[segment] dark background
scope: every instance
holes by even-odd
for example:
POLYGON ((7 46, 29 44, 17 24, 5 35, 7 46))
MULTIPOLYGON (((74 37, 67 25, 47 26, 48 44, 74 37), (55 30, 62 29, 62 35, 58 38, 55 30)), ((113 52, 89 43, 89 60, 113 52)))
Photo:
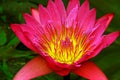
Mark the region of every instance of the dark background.
MULTIPOLYGON (((35 56, 36 56, 36 54, 25 47, 16 37, 10 28, 9 24, 10 25, 12 23, 24 23, 24 21, 22 15, 24 13, 30 13, 30 8, 33 7, 37 8, 38 3, 39 4, 43 4, 45 7, 47 4, 47 0, 0 0, 0 80, 12 80, 13 77, 22 66, 35 56)), ((102 51, 99 55, 92 59, 105 73, 108 76, 109 80, 120 80, 120 38, 118 38, 112 45, 102 51)), ((89 0, 91 8, 95 7, 97 10, 97 18, 98 18, 108 13, 114 12, 115 16, 105 33, 109 33, 111 32, 120 30, 120 0, 89 0)), ((54 73, 34 79, 35 80, 60 80, 64 79, 60 76, 54 73)), ((71 73, 71 80, 85 80, 75 75, 71 73)), ((69 0, 63 0, 65 5, 67 5, 68 1, 69 0)), ((85 0, 81 0, 81 4, 83 1, 85 0)))

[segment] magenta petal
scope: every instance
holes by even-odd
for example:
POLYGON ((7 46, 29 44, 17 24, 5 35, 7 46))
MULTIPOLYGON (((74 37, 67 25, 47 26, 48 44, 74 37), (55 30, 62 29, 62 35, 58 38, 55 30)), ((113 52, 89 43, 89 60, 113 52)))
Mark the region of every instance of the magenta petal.
POLYGON ((91 80, 108 80, 104 74, 97 66, 97 65, 90 61, 88 61, 84 63, 81 65, 82 66, 72 71, 74 73, 78 75, 88 79, 91 80))
POLYGON ((83 33, 84 31, 87 32, 91 32, 91 30, 92 30, 95 23, 96 15, 96 9, 95 8, 93 9, 90 11, 89 10, 89 14, 83 19, 81 23, 83 33))
POLYGON ((35 20, 34 17, 33 17, 30 15, 26 13, 24 14, 23 15, 25 20, 27 24, 28 25, 32 27, 32 28, 35 27, 39 29, 41 26, 41 24, 37 23, 39 22, 35 20))
POLYGON ((111 45, 119 36, 119 31, 115 32, 113 32, 107 35, 105 35, 103 36, 103 40, 102 44, 104 45, 103 48, 105 48, 111 45))
POLYGON ((77 4, 70 12, 67 18, 66 17, 65 25, 67 28, 72 27, 73 21, 75 21, 77 16, 78 6, 77 4))
POLYGON ((80 4, 79 0, 70 0, 68 4, 67 10, 67 14, 69 14, 69 13, 76 5, 80 6, 80 4))
POLYGON ((97 20, 96 25, 95 23, 95 28, 96 28, 94 32, 93 31, 92 35, 101 36, 104 32, 108 26, 112 19, 114 15, 112 14, 108 14, 104 16, 97 20))
POLYGON ((119 32, 113 32, 107 35, 104 35, 100 44, 98 45, 94 51, 90 57, 89 55, 90 58, 95 56, 103 49, 111 45, 119 36, 119 32))
POLYGON ((26 64, 19 72, 15 75, 14 80, 29 80, 39 76, 42 76, 48 74, 52 72, 50 68, 48 67, 46 62, 40 57, 39 56, 34 58, 26 64))
POLYGON ((39 10, 40 14, 39 12, 40 18, 40 20, 43 25, 44 25, 49 21, 47 20, 51 20, 51 16, 49 14, 48 10, 41 5, 39 5, 39 10))
POLYGON ((106 15, 102 17, 97 20, 96 25, 101 24, 101 20, 102 21, 106 18, 107 18, 107 22, 105 28, 106 29, 110 23, 114 16, 114 14, 112 13, 110 14, 106 14, 106 15))
POLYGON ((78 11, 78 13, 79 13, 77 18, 79 23, 80 22, 81 22, 87 15, 89 11, 89 4, 88 0, 85 0, 85 1, 81 6, 78 11))
POLYGON ((27 38, 26 37, 23 32, 21 28, 20 29, 20 25, 16 24, 12 24, 10 25, 12 29, 15 33, 19 39, 20 39, 23 44, 32 50, 36 52, 38 52, 38 50, 32 45, 31 41, 27 38))
MULTIPOLYGON (((33 31, 34 33, 38 31, 39 33, 39 29, 40 30, 44 28, 43 27, 42 25, 38 23, 39 22, 35 20, 31 15, 27 14, 23 14, 24 17, 27 24, 26 23, 27 27, 31 27, 27 30, 29 31, 30 28, 34 30, 33 31)), ((42 30, 42 31, 43 31, 44 30, 42 30)), ((33 33, 32 32, 32 34, 33 34, 33 33)))
POLYGON ((55 0, 55 4, 57 7, 61 18, 62 22, 63 23, 66 17, 66 11, 63 3, 62 0, 55 0))
POLYGON ((41 25, 40 20, 39 13, 37 9, 31 8, 32 15, 41 25))
POLYGON ((114 32, 107 35, 104 35, 102 39, 101 43, 99 43, 99 44, 94 50, 91 54, 92 55, 86 55, 84 60, 87 60, 95 56, 99 53, 100 53, 101 50, 111 45, 119 36, 119 32, 114 32))
POLYGON ((50 16, 51 16, 53 21, 62 21, 60 19, 60 15, 56 6, 52 1, 53 0, 49 0, 48 3, 47 9, 48 9, 50 16))

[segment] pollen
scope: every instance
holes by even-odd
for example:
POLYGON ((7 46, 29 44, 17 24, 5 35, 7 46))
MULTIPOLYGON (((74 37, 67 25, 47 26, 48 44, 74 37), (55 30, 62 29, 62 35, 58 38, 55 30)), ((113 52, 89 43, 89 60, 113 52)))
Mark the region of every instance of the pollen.
POLYGON ((86 39, 87 39, 85 35, 79 31, 78 32, 77 26, 75 29, 71 28, 67 28, 63 26, 62 28, 58 30, 59 29, 54 28, 50 28, 49 31, 45 30, 50 34, 47 34, 45 39, 45 35, 44 37, 45 43, 44 41, 42 45, 43 47, 42 51, 44 52, 51 57, 51 58, 60 63, 71 64, 75 63, 76 62, 81 59, 81 58, 89 48, 88 45, 87 43, 86 45, 86 39), (48 37, 49 35, 49 39, 48 37))

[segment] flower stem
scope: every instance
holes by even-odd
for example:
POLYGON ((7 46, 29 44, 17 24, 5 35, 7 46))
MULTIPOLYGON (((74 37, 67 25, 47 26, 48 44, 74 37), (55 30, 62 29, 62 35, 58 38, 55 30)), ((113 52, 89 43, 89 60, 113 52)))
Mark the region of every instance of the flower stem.
POLYGON ((70 74, 67 75, 63 77, 64 79, 62 80, 70 80, 70 74))

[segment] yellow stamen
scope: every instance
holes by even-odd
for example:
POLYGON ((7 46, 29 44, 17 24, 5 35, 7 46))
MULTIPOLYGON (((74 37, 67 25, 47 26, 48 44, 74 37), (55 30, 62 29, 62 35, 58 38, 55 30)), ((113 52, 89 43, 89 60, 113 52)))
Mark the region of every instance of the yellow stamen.
POLYGON ((56 61, 62 63, 71 64, 76 62, 81 59, 81 58, 85 53, 86 49, 89 49, 85 47, 88 45, 86 44, 85 43, 87 37, 81 33, 77 33, 75 32, 76 30, 71 29, 73 28, 67 28, 63 26, 60 32, 62 33, 58 34, 55 28, 53 31, 51 28, 52 33, 49 34, 53 34, 51 36, 51 40, 49 40, 49 43, 47 40, 47 44, 41 44, 44 45, 47 49, 46 51, 46 49, 42 51, 45 52, 52 58, 56 61))

